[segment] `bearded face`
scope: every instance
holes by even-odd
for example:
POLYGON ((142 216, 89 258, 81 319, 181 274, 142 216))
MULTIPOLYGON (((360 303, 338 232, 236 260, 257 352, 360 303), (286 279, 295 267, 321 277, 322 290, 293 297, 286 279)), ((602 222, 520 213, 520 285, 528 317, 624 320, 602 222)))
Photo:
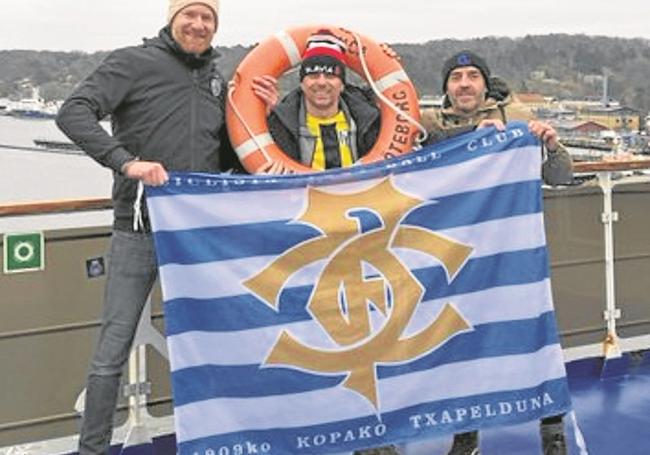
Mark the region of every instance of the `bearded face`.
POLYGON ((218 23, 213 11, 208 7, 202 4, 197 3, 188 5, 177 13, 172 20, 171 26, 172 36, 185 52, 193 54, 201 54, 210 48, 212 40, 217 29, 218 23))
POLYGON ((451 72, 447 81, 447 88, 446 92, 453 108, 460 113, 469 114, 473 114, 481 105, 485 98, 486 90, 486 83, 482 74, 478 68, 470 66, 456 68, 451 72))

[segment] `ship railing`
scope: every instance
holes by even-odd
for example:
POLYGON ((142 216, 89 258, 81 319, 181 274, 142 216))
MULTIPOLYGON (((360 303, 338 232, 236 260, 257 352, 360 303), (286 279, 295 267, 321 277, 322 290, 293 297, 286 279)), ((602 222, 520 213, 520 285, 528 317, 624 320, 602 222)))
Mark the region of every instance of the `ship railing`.
MULTIPOLYGON (((152 443, 153 437, 174 434, 173 416, 154 417, 149 413, 148 406, 153 404, 149 398, 152 390, 147 364, 146 346, 152 346, 168 363, 169 357, 164 337, 152 322, 157 319, 162 319, 162 314, 152 314, 152 296, 150 295, 143 310, 129 356, 126 376, 121 395, 129 401, 126 408, 127 420, 114 431, 112 444, 121 444, 126 447, 152 443)), ((37 219, 44 216, 59 215, 76 215, 86 212, 106 211, 112 209, 112 200, 107 198, 66 199, 65 200, 9 203, 0 203, 0 234, 13 233, 1 224, 3 220, 37 219)), ((0 446, 0 455, 20 454, 27 455, 63 454, 75 452, 79 436, 74 435, 50 440, 4 447, 0 446)), ((85 397, 85 388, 79 394, 69 413, 4 423, 0 422, 0 434, 4 431, 26 431, 35 426, 61 423, 74 419, 84 411, 85 397)), ((98 320, 52 326, 0 332, 0 341, 49 334, 59 334, 88 329, 98 329, 102 322, 98 320)), ((55 241, 96 239, 110 236, 108 226, 101 226, 106 228, 98 232, 80 236, 58 237, 55 241)), ((171 396, 156 398, 156 405, 171 404, 171 396)), ((0 240, 0 245, 5 248, 5 242, 0 240)))
MULTIPOLYGON (((617 320, 622 316, 616 300, 614 257, 614 224, 619 219, 612 202, 612 189, 619 182, 614 178, 617 173, 650 169, 650 160, 633 160, 627 161, 589 162, 576 163, 573 168, 577 174, 588 174, 595 175, 603 197, 602 216, 606 291, 603 318, 605 326, 602 342, 566 348, 564 350, 566 361, 589 357, 619 358, 625 352, 650 348, 650 334, 622 339, 617 333, 617 320)), ((150 386, 148 380, 145 346, 150 345, 168 360, 166 345, 162 335, 152 324, 152 319, 162 318, 162 314, 152 315, 150 297, 140 322, 129 360, 128 379, 124 392, 128 399, 128 421, 115 431, 114 441, 148 442, 152 436, 173 433, 173 420, 169 417, 153 417, 148 413, 150 386)), ((94 199, 8 204, 0 204, 0 222, 3 218, 102 210, 111 209, 111 200, 94 199)), ((21 445, 17 453, 31 454, 68 453, 75 450, 77 436, 52 440, 45 451, 43 444, 21 445), (60 451, 53 451, 51 447, 60 447, 60 451)), ((29 331, 24 333, 0 334, 0 341, 7 336, 27 336, 29 331)), ((77 412, 82 410, 83 395, 79 395, 76 406, 77 412)), ((4 451, 0 447, 0 455, 15 453, 15 446, 4 451)), ((22 422, 25 428, 38 422, 22 422)))
POLYGON ((104 198, 85 198, 83 199, 72 199, 53 201, 26 202, 14 203, 0 204, 0 217, 8 217, 66 213, 75 212, 101 210, 112 209, 112 199, 104 198))
POLYGON ((575 174, 595 174, 599 186, 603 195, 603 210, 601 214, 601 221, 603 225, 603 235, 605 271, 605 308, 603 312, 603 318, 606 324, 606 331, 601 347, 597 344, 576 347, 565 350, 565 358, 569 361, 575 358, 594 357, 601 356, 606 360, 619 359, 627 352, 650 348, 650 335, 640 336, 622 340, 617 331, 617 320, 621 318, 621 310, 617 305, 615 283, 614 224, 619 220, 619 215, 613 206, 613 189, 617 182, 614 177, 619 174, 650 169, 650 159, 642 158, 628 159, 573 163, 573 167, 575 174))

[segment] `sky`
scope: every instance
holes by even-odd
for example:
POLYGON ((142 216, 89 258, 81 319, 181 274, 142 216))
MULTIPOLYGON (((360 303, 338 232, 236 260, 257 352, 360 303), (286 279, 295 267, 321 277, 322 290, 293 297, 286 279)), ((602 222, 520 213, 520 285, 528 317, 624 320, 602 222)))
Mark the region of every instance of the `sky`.
MULTIPOLYGON (((254 44, 279 31, 292 26, 311 24, 327 24, 342 26, 380 41, 391 43, 417 43, 446 38, 462 39, 489 36, 523 37, 528 34, 560 33, 650 38, 650 4, 645 0, 547 0, 532 2, 525 0, 321 0, 317 2, 308 0, 221 0, 220 26, 213 44, 218 45, 254 44)), ((0 32, 0 50, 22 49, 94 52, 98 50, 108 50, 139 43, 143 37, 154 36, 166 20, 168 0, 2 0, 2 25, 0 32)))

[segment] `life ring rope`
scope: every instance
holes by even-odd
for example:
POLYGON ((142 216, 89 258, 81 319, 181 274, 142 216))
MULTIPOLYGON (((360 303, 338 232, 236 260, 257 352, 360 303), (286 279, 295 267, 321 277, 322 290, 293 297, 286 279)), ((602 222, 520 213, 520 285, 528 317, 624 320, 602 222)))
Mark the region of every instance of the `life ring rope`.
POLYGON ((247 156, 259 149, 260 151, 268 162, 272 161, 270 156, 265 147, 275 142, 269 133, 265 133, 260 135, 255 135, 247 122, 240 112, 233 100, 233 95, 236 89, 235 84, 229 82, 228 95, 228 102, 233 111, 245 129, 250 139, 247 141, 234 148, 239 158, 242 160, 247 156))
MULTIPOLYGON (((375 82, 372 77, 368 68, 366 58, 363 52, 360 52, 359 59, 363 69, 366 80, 378 98, 397 114, 403 116, 410 123, 420 130, 420 134, 416 139, 417 144, 416 149, 422 148, 420 144, 427 139, 428 133, 423 125, 407 113, 399 109, 396 105, 383 95, 383 91, 395 84, 410 81, 404 70, 392 73, 384 77, 380 81, 375 82)), ((352 34, 357 43, 358 49, 363 49, 360 36, 353 31, 352 34)))

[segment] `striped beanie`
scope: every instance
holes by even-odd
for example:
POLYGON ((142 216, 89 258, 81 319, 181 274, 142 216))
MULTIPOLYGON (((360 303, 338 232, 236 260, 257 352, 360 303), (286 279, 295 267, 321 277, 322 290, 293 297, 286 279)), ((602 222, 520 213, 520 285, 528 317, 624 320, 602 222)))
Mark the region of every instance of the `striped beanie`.
POLYGON ((218 17, 220 4, 219 0, 170 0, 169 6, 168 17, 168 23, 171 23, 173 19, 179 11, 188 6, 192 4, 202 4, 206 6, 212 10, 214 14, 216 20, 218 17))
POLYGON ((322 29, 317 32, 308 38, 305 51, 302 56, 302 61, 300 69, 300 81, 308 74, 317 74, 321 73, 332 74, 339 77, 343 81, 345 81, 345 73, 346 59, 345 55, 346 49, 345 43, 339 38, 334 35, 328 30, 322 29))

